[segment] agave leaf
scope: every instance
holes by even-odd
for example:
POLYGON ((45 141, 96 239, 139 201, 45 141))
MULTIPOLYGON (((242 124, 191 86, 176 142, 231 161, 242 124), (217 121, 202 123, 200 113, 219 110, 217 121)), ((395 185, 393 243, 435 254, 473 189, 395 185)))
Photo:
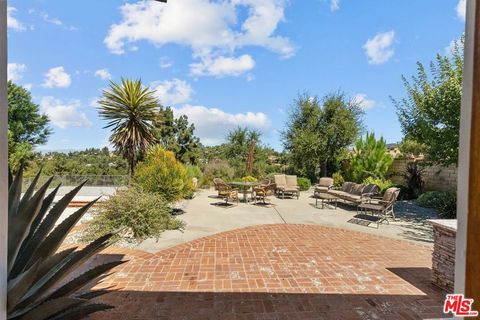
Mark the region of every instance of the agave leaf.
POLYGON ((89 283, 94 279, 117 266, 122 264, 127 261, 113 261, 115 262, 106 263, 95 267, 87 271, 71 281, 67 283, 58 289, 53 292, 49 297, 49 299, 53 299, 58 298, 63 296, 67 296, 76 291, 80 289, 89 283))
MULTIPOLYGON (((16 260, 12 269, 9 276, 10 278, 15 277, 20 273, 25 270, 28 266, 26 264, 31 255, 32 249, 27 250, 30 244, 31 248, 32 240, 33 235, 34 237, 34 232, 38 227, 38 226, 43 219, 50 206, 53 201, 56 194, 60 186, 59 185, 45 198, 43 202, 39 212, 33 222, 30 228, 30 231, 24 241, 23 241, 18 254, 16 260)), ((35 239, 34 242, 36 247, 39 245, 40 241, 35 239)))
POLYGON ((28 234, 32 223, 39 211, 44 197, 52 178, 50 178, 35 194, 26 204, 22 210, 21 203, 18 212, 18 213, 12 216, 8 224, 9 228, 8 237, 8 272, 10 272, 13 266, 22 243, 28 234))
POLYGON ((17 212, 19 205, 21 196, 21 192, 23 176, 23 170, 19 170, 11 184, 9 184, 9 194, 8 198, 9 204, 9 219, 17 212))
POLYGON ((55 254, 52 256, 50 256, 41 263, 37 273, 36 281, 42 278, 45 274, 54 268, 60 265, 64 265, 68 260, 67 258, 78 248, 76 247, 68 249, 67 249, 55 254))
MULTIPOLYGON (((42 170, 42 168, 41 168, 25 192, 20 202, 19 206, 19 210, 20 210, 25 207, 28 203, 28 202, 34 193, 34 191, 40 177, 42 170)), ((22 171, 23 173, 23 168, 22 168, 18 171, 22 171)))
POLYGON ((78 306, 88 301, 84 299, 64 297, 47 301, 39 305, 37 308, 33 309, 18 319, 20 320, 45 320, 55 316, 65 311, 78 306))
POLYGON ((9 189, 10 187, 13 182, 14 178, 11 170, 10 169, 9 167, 8 172, 8 183, 9 189))
MULTIPOLYGON (((100 199, 98 198, 76 211, 61 223, 44 239, 39 239, 41 242, 35 251, 31 252, 31 256, 27 264, 29 266, 42 257, 51 255, 56 252, 73 227, 75 226, 84 214, 100 199)), ((51 228, 50 224, 54 222, 55 215, 60 215, 64 211, 62 210, 52 212, 54 208, 45 219, 46 221, 38 228, 43 228, 38 230, 39 236, 43 236, 44 232, 46 232, 48 228, 51 228), (52 219, 49 218, 51 214, 53 214, 52 219)))
POLYGON ((118 290, 114 289, 113 290, 114 286, 110 286, 110 287, 104 289, 88 291, 88 292, 78 295, 78 298, 84 299, 91 300, 106 294, 117 291, 118 290))
POLYGON ((40 264, 40 260, 25 272, 8 282, 7 301, 7 312, 12 311, 17 303, 23 296, 28 290, 34 281, 40 264))
POLYGON ((87 316, 96 312, 103 311, 114 308, 115 307, 105 304, 101 304, 85 304, 69 310, 50 319, 53 320, 78 320, 83 319, 87 316))
POLYGON ((91 243, 81 250, 69 256, 69 258, 63 265, 59 265, 52 269, 44 276, 35 283, 24 296, 25 298, 19 303, 18 308, 25 308, 28 304, 33 302, 61 280, 77 269, 76 268, 93 255, 110 245, 109 241, 113 234, 108 234, 91 243))

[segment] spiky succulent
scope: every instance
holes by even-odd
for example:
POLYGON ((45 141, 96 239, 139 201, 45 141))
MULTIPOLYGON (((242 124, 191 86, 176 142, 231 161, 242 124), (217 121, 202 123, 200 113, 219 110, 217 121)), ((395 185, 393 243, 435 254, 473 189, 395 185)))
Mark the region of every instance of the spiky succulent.
POLYGON ((8 247, 8 283, 7 308, 8 320, 71 320, 80 319, 95 312, 112 308, 108 305, 90 302, 92 299, 108 292, 108 290, 101 290, 77 293, 82 288, 93 280, 97 279, 123 261, 118 261, 101 264, 81 274, 77 271, 88 259, 108 246, 110 242, 111 234, 105 235, 81 249, 75 247, 59 251, 61 244, 75 225, 87 211, 98 199, 94 200, 78 210, 56 226, 58 220, 70 202, 82 187, 84 183, 74 189, 54 204, 54 199, 60 187, 59 185, 46 195, 52 179, 49 180, 35 191, 40 174, 39 172, 22 196, 22 178, 23 172, 21 168, 14 178, 11 174, 9 178, 8 247))

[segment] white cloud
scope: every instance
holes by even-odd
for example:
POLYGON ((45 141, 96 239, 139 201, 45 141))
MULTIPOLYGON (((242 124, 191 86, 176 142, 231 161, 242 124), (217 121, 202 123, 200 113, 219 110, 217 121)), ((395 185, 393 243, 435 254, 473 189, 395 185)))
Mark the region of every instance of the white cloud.
POLYGON ((340 6, 340 0, 330 0, 330 9, 331 11, 335 11, 339 9, 340 8, 339 4, 340 6))
POLYGON ((270 128, 270 121, 267 115, 261 112, 253 113, 255 112, 240 113, 232 114, 216 108, 208 108, 204 106, 198 106, 186 105, 180 108, 174 108, 174 112, 176 116, 181 115, 186 115, 191 123, 195 124, 195 133, 205 145, 214 145, 224 142, 225 137, 229 131, 239 126, 259 130, 266 133, 270 128))
POLYGON ((80 101, 76 100, 66 103, 60 100, 53 97, 48 96, 41 99, 40 104, 42 110, 49 118, 54 125, 62 129, 65 129, 71 127, 91 127, 92 123, 87 117, 84 113, 78 110, 80 106, 80 101))
POLYGON ((464 21, 465 21, 466 15, 466 0, 459 0, 459 1, 455 9, 456 9, 456 11, 458 18, 464 21))
POLYGON ((364 110, 372 109, 373 108, 377 105, 376 101, 368 99, 367 100, 367 95, 363 93, 360 93, 356 95, 353 100, 364 110))
POLYGON ((21 80, 23 77, 23 73, 27 70, 27 66, 25 64, 9 63, 8 62, 7 72, 8 76, 8 80, 10 80, 14 82, 21 80))
POLYGON ((394 49, 392 48, 395 38, 395 33, 393 30, 388 32, 383 33, 379 33, 372 38, 368 39, 368 41, 363 46, 369 59, 369 63, 374 65, 378 65, 383 64, 389 61, 393 57, 394 53, 394 49))
POLYGON ((456 48, 461 48, 463 45, 460 39, 454 39, 456 40, 452 40, 449 45, 445 48, 445 51, 447 55, 450 55, 454 53, 456 48))
POLYGON ((66 88, 70 86, 71 82, 71 78, 69 74, 65 72, 63 65, 58 67, 52 68, 45 74, 43 86, 49 88, 59 87, 60 88, 66 88))
POLYGON ((102 69, 98 69, 100 70, 95 71, 94 75, 97 77, 98 77, 103 80, 110 80, 112 77, 108 69, 104 68, 102 69))
POLYGON ((165 57, 161 57, 159 61, 159 64, 160 68, 165 69, 170 68, 173 64, 173 63, 169 58, 165 57))
POLYGON ((196 76, 209 75, 217 77, 230 76, 238 76, 248 71, 252 70, 255 66, 255 62, 251 56, 247 54, 245 54, 237 58, 233 57, 225 57, 221 56, 214 58, 208 57, 202 58, 202 62, 190 64, 191 74, 196 76))
POLYGON ((66 26, 63 21, 57 18, 53 18, 48 15, 48 13, 44 13, 40 15, 45 22, 61 27, 62 27, 66 30, 71 31, 75 31, 79 29, 74 26, 66 26))
POLYGON ((284 19, 284 12, 287 0, 183 0, 173 1, 167 5, 156 3, 152 1, 141 1, 121 6, 121 11, 123 18, 120 23, 112 25, 104 41, 109 50, 116 54, 123 54, 127 44, 145 40, 157 46, 173 43, 191 48, 193 57, 200 60, 211 59, 222 56, 234 56, 237 49, 250 46, 262 47, 278 53, 283 57, 291 57, 296 52, 289 39, 276 34, 277 27, 284 19))
POLYGON ((190 100, 193 93, 192 87, 185 81, 176 79, 157 82, 152 83, 152 87, 156 92, 158 98, 161 104, 166 106, 184 103, 190 100))
POLYGON ((12 7, 8 7, 7 10, 7 27, 14 30, 19 31, 23 31, 26 29, 24 25, 18 20, 13 16, 17 10, 16 8, 12 7))

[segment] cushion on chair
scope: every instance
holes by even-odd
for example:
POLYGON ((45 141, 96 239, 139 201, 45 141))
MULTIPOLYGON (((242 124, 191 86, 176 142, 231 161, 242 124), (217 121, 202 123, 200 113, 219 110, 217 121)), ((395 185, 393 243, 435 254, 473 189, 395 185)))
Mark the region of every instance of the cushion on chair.
POLYGON ((320 178, 318 186, 321 187, 325 187, 329 188, 329 187, 333 186, 334 181, 333 178, 325 177, 321 177, 323 178, 320 178))
POLYGON ((344 192, 350 193, 351 189, 352 190, 354 183, 352 182, 345 182, 343 185, 341 190, 344 192))
POLYGON ((286 175, 286 185, 290 188, 298 187, 297 180, 297 176, 295 175, 286 175))
POLYGON ((353 194, 354 195, 361 195, 364 188, 364 185, 360 184, 353 184, 352 188, 349 193, 353 194))
POLYGON ((274 177, 275 183, 277 186, 277 188, 283 187, 287 185, 286 178, 286 176, 284 175, 275 175, 274 177))

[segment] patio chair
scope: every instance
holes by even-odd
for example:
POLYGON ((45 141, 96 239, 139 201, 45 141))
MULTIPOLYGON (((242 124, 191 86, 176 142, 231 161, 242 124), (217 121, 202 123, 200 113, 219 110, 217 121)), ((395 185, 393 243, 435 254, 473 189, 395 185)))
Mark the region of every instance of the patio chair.
POLYGON ((283 200, 285 198, 285 194, 289 194, 297 197, 297 201, 299 198, 300 190, 297 181, 297 176, 295 175, 283 175, 283 177, 279 176, 275 176, 276 187, 277 195, 281 195, 283 200))
POLYGON ((221 179, 214 179, 214 181, 216 188, 218 192, 218 197, 224 199, 226 204, 228 204, 230 200, 236 200, 237 204, 239 203, 239 199, 238 190, 234 188, 226 183, 221 179))
POLYGON ((315 198, 318 194, 323 193, 327 193, 331 188, 332 190, 334 182, 333 178, 325 177, 320 178, 320 179, 318 184, 314 186, 314 194, 315 198))
POLYGON ((266 204, 267 197, 273 194, 276 187, 275 184, 269 180, 263 182, 259 185, 254 187, 253 190, 253 194, 252 196, 254 200, 254 202, 256 205, 260 199, 264 205, 265 204, 266 204))
POLYGON ((373 198, 367 202, 363 203, 358 206, 358 209, 366 213, 370 212, 370 213, 379 215, 380 220, 377 221, 377 225, 384 221, 389 223, 388 218, 390 216, 395 220, 394 206, 400 192, 399 188, 392 187, 386 190, 382 198, 378 199, 373 198))
MULTIPOLYGON (((223 185, 226 184, 223 179, 219 178, 214 178, 213 181, 215 190, 217 191, 219 190, 218 187, 219 185, 223 185)), ((221 197, 220 192, 218 193, 218 197, 221 197)))

